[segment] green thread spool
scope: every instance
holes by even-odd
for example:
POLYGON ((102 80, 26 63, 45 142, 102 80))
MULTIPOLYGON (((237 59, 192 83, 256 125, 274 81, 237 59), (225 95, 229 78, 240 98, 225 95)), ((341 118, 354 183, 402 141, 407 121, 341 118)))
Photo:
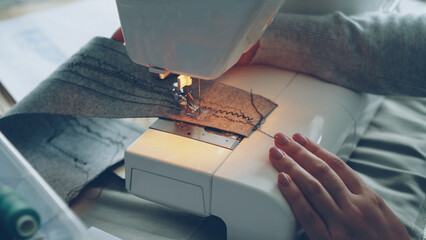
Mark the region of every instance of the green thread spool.
POLYGON ((14 191, 8 187, 0 184, 0 238, 4 236, 11 238, 28 238, 34 235, 37 231, 39 227, 40 223, 40 217, 36 210, 30 206, 18 195, 14 191))

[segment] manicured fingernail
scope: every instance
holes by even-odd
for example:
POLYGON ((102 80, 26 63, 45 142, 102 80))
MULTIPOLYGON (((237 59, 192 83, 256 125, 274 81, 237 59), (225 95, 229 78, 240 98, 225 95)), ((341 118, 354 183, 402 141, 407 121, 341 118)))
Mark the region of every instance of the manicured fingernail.
POLYGON ((290 139, 282 133, 277 133, 277 135, 276 133, 274 137, 275 141, 276 141, 282 146, 283 146, 289 143, 290 141, 290 139))
POLYGON ((287 186, 290 184, 290 179, 288 175, 282 172, 280 174, 279 172, 278 179, 279 183, 284 186, 286 187, 287 186))
POLYGON ((293 135, 293 139, 300 144, 303 145, 307 144, 308 142, 307 138, 300 134, 301 133, 297 133, 293 135))
POLYGON ((271 156, 276 160, 279 160, 283 158, 283 154, 282 151, 281 151, 276 147, 275 146, 271 148, 270 151, 271 156))

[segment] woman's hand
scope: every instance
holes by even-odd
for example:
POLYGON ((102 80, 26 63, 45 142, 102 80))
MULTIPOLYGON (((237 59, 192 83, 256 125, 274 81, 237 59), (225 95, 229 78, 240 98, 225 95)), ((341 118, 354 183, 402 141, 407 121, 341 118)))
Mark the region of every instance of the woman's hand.
POLYGON ((112 39, 118 42, 123 43, 124 43, 124 39, 122 31, 122 29, 120 28, 116 30, 116 32, 112 35, 111 39, 112 39))
POLYGON ((245 65, 249 64, 257 52, 260 46, 260 41, 257 41, 249 50, 242 54, 242 55, 236 64, 237 65, 245 65))
POLYGON ((379 195, 367 186, 355 172, 340 159, 300 134, 295 134, 291 139, 279 132, 275 137, 275 146, 270 149, 269 156, 272 165, 280 172, 278 176, 278 187, 290 205, 295 216, 306 231, 311 240, 318 239, 334 239, 338 240, 347 239, 391 239, 400 240, 409 239, 408 233, 400 221, 387 206, 379 195))

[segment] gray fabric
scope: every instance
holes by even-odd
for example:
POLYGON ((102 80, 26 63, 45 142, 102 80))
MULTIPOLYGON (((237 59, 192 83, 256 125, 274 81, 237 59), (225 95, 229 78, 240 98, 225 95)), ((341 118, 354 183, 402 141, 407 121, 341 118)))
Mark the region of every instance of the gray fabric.
POLYGON ((252 62, 259 64, 267 64, 316 76, 322 79, 354 90, 385 95, 395 95, 426 96, 426 13, 420 14, 386 14, 374 13, 349 17, 339 13, 322 16, 313 16, 278 14, 273 22, 260 40, 260 47, 252 62))
POLYGON ((372 122, 368 130, 359 143, 348 163, 363 179, 372 189, 382 196, 386 203, 405 225, 412 239, 421 240, 426 222, 426 98, 421 99, 387 99, 379 110, 377 117, 372 122))
MULTIPOLYGON (((44 113, 101 117, 117 117, 121 118, 140 117, 163 117, 196 124, 248 136, 261 119, 269 114, 277 106, 273 102, 258 95, 252 94, 242 90, 213 81, 201 81, 201 100, 199 104, 204 113, 195 118, 183 114, 172 94, 173 83, 176 77, 170 77, 163 80, 156 79, 145 67, 133 63, 127 55, 125 48, 122 44, 110 39, 97 37, 90 42, 52 74, 10 111, 5 116, 26 113, 44 113)), ((197 80, 194 80, 194 96, 198 98, 198 87, 197 80)))
POLYGON ((24 114, 1 119, 0 124, 0 129, 3 133, 49 184, 64 200, 68 202, 78 195, 79 191, 87 184, 107 168, 123 159, 125 150, 143 131, 140 127, 122 120, 69 116, 42 114, 24 114))

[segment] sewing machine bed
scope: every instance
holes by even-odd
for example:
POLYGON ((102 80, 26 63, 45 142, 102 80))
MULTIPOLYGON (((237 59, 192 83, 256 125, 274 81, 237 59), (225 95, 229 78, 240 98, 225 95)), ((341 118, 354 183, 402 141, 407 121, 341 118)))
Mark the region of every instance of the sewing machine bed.
MULTIPOLYGON (((413 239, 422 239, 426 220, 426 202, 425 197, 426 183, 426 99, 404 99, 388 98, 384 102, 347 163, 378 193, 383 197, 389 206, 403 222, 413 239)), ((155 204, 127 193, 124 180, 120 178, 111 172, 106 172, 88 186, 72 204, 73 209, 89 227, 94 226, 123 239, 129 240, 134 239, 226 239, 225 225, 216 218, 203 218, 155 204)))

